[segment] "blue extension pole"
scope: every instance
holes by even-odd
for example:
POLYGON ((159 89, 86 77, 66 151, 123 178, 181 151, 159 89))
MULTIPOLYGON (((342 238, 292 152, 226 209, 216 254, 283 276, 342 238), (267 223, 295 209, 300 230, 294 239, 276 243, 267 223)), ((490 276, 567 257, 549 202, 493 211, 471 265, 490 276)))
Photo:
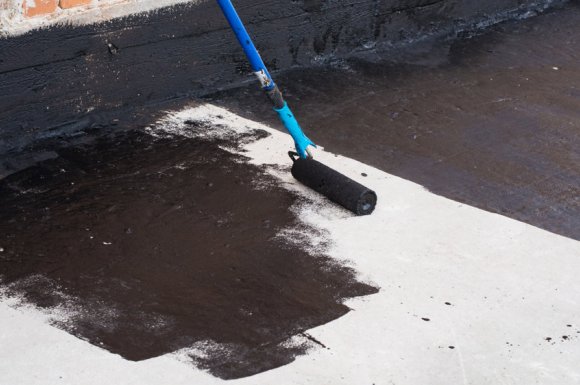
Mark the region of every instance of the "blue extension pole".
POLYGON ((230 0, 217 0, 218 4, 246 55, 254 72, 260 83, 262 88, 266 93, 274 105, 274 109, 287 130, 294 140, 297 153, 302 158, 311 157, 308 146, 317 147, 310 139, 306 137, 297 121, 267 69, 234 7, 230 0))

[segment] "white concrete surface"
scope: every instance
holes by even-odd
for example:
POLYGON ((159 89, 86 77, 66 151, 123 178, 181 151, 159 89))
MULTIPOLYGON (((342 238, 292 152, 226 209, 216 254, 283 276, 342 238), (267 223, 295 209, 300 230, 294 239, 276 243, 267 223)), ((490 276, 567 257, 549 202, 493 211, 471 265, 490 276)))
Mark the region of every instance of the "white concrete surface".
MULTIPOLYGON (((378 294, 351 300, 346 303, 354 310, 341 318, 308 332, 328 347, 315 349, 288 365, 244 379, 228 381, 233 384, 377 384, 415 385, 436 384, 546 384, 563 385, 580 383, 580 243, 505 217, 487 212, 434 195, 420 186, 347 158, 317 150, 316 158, 374 189, 380 198, 377 209, 371 216, 354 217, 330 204, 295 182, 288 172, 272 171, 284 185, 310 198, 313 202, 294 208, 304 221, 319 228, 331 245, 328 253, 336 259, 345 261, 359 271, 362 279, 372 282, 382 288, 378 294)), ((179 352, 141 362, 130 362, 48 325, 50 316, 30 307, 15 307, 15 301, 6 299, 0 303, 0 384, 84 384, 211 384, 224 382, 192 367, 179 352)), ((245 147, 253 163, 288 166, 287 151, 291 149, 291 139, 286 135, 213 106, 207 105, 169 115, 152 133, 161 134, 160 129, 184 135, 197 135, 181 122, 187 119, 207 119, 225 126, 217 135, 228 135, 228 130, 265 129, 273 135, 245 147)))

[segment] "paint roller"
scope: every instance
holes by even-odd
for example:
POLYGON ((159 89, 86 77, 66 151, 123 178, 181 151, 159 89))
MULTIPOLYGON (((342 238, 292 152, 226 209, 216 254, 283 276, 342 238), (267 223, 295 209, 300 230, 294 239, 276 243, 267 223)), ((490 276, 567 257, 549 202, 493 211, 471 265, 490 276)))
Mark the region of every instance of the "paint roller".
POLYGON ((336 203, 358 215, 367 215, 372 213, 378 200, 375 192, 335 170, 313 159, 309 146, 316 147, 314 143, 305 135, 288 105, 284 99, 280 90, 273 80, 236 11, 230 0, 216 0, 248 59, 253 71, 260 83, 262 88, 272 103, 277 114, 294 141, 296 152, 288 153, 293 162, 291 171, 294 178, 336 203))

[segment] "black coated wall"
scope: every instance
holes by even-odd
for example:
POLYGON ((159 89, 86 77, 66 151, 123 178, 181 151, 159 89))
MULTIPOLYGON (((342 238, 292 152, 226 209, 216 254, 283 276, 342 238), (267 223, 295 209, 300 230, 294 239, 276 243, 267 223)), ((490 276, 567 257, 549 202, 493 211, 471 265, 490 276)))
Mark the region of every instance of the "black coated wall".
MULTIPOLYGON (((22 36, 0 39, 0 155, 16 151, 34 140, 106 124, 111 113, 186 95, 198 95, 236 84, 248 79, 248 67, 216 4, 211 0, 162 9, 155 12, 82 27, 59 26, 31 32, 22 36)), ((396 0, 237 0, 236 4, 268 65, 274 70, 321 61, 333 56, 343 57, 355 51, 387 48, 389 44, 409 42, 420 36, 447 34, 478 21, 490 19, 503 12, 547 4, 549 0, 396 0)))

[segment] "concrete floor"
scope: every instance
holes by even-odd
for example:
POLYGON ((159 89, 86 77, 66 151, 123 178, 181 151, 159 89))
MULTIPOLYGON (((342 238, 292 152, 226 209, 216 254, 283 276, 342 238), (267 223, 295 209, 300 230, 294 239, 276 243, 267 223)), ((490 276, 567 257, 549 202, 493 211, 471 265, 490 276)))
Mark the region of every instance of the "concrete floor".
MULTIPOLYGON (((430 193, 421 186, 344 157, 321 151, 315 152, 318 159, 372 188, 378 193, 379 203, 374 215, 357 218, 323 200, 291 179, 287 169, 288 136, 268 127, 239 117, 217 107, 205 105, 178 113, 164 129, 184 135, 194 135, 184 121, 198 118, 207 119, 223 129, 235 131, 263 128, 272 136, 249 143, 244 148, 254 164, 264 165, 286 187, 305 197, 305 202, 292 208, 304 222, 321 231, 309 235, 312 245, 329 244, 326 251, 332 257, 355 268, 362 279, 380 287, 380 293, 346 301, 352 311, 339 319, 307 331, 320 343, 288 365, 232 382, 259 384, 283 383, 294 384, 374 384, 517 383, 574 384, 580 380, 580 372, 577 363, 580 358, 580 284, 576 278, 580 272, 580 243, 503 216, 487 212, 430 193)), ((191 366, 187 349, 139 362, 128 361, 51 326, 47 322, 68 315, 42 311, 28 306, 14 306, 16 299, 6 299, 1 305, 0 381, 7 384, 118 383, 156 384, 169 380, 173 383, 218 383, 223 381, 191 366)), ((300 343, 298 335, 291 343, 300 343)))
MULTIPOLYGON (((349 311, 331 321, 292 335, 283 342, 285 348, 306 347, 287 364, 228 382, 244 384, 496 384, 576 384, 580 382, 580 257, 580 242, 570 233, 568 237, 557 234, 558 217, 574 231, 577 195, 561 200, 551 222, 536 222, 529 213, 520 222, 512 210, 501 215, 490 209, 489 203, 502 202, 500 191, 511 191, 521 173, 477 172, 451 174, 453 183, 462 184, 476 175, 485 192, 475 195, 477 184, 465 189, 453 189, 460 197, 447 198, 449 191, 434 191, 427 177, 440 171, 433 165, 424 169, 416 157, 397 170, 419 168, 408 179, 385 170, 387 162, 379 156, 385 136, 359 147, 348 148, 353 141, 348 132, 341 132, 342 141, 330 141, 328 146, 361 161, 318 149, 315 158, 376 190, 380 201, 372 216, 356 217, 324 200, 291 179, 287 151, 292 148, 289 137, 277 129, 211 104, 196 105, 171 113, 146 132, 155 136, 170 134, 177 138, 226 137, 266 131, 269 135, 247 136, 240 147, 221 146, 223 150, 249 157, 243 161, 264 171, 279 187, 300 197, 289 201, 291 211, 299 221, 278 229, 277 237, 317 259, 326 256, 357 273, 356 279, 380 290, 374 294, 341 297, 349 311), (191 122, 205 122, 202 130, 191 122), (368 152, 374 156, 362 159, 360 155, 368 152), (489 201, 480 200, 491 194, 489 201)), ((134 362, 74 330, 83 308, 33 305, 24 295, 15 295, 7 281, 0 288, 0 384, 211 384, 224 382, 198 363, 214 353, 208 347, 217 341, 198 341, 175 351, 134 362)), ((546 58, 537 69, 538 79, 549 79, 561 87, 569 82, 567 97, 549 98, 549 114, 558 125, 535 125, 522 148, 529 150, 523 163, 516 156, 511 164, 525 168, 538 187, 548 185, 553 178, 565 176, 567 185, 577 192, 579 177, 576 171, 577 139, 574 112, 575 71, 546 58), (553 138, 551 127, 563 127, 558 157, 553 164, 566 165, 559 174, 534 175, 534 143, 541 147, 544 132, 553 138)), ((445 140, 428 135, 431 121, 406 110, 416 123, 409 132, 399 136, 413 144, 424 134, 420 149, 427 152, 431 141, 440 146, 445 140)), ((372 105, 376 95, 367 95, 356 103, 372 120, 360 126, 369 128, 381 108, 388 114, 395 110, 382 102, 372 105)), ((497 118, 526 104, 521 102, 494 110, 496 104, 484 104, 483 115, 497 118)), ((346 122, 357 117, 355 107, 334 111, 335 120, 322 127, 326 132, 343 117, 346 122)), ((165 157, 170 169, 196 168, 195 163, 183 165, 183 157, 165 157)), ((488 149, 493 147, 482 135, 451 143, 455 146, 481 141, 488 149)), ((563 195, 527 190, 533 196, 540 196, 549 210, 550 200, 563 195)), ((57 217, 53 225, 48 221, 42 236, 62 233, 57 217)), ((180 234, 187 236, 185 225, 164 220, 156 224, 162 227, 182 226, 180 234)), ((13 263, 5 254, 12 252, 0 243, 0 264, 13 263)), ((484 98, 495 98, 492 84, 482 86, 484 98)), ((441 104, 427 115, 448 117, 441 104)), ((457 131, 462 119, 442 118, 434 124, 450 121, 457 131)), ((481 154, 473 153, 478 162, 466 164, 467 168, 485 163, 481 154)), ((302 109, 308 122, 320 116, 302 109)), ((539 111, 546 98, 525 111, 539 111)), ((256 188, 266 177, 256 173, 256 188)), ((552 16, 548 15, 548 24, 559 28, 552 16)), ((435 100, 434 93, 427 93, 423 100, 435 100)), ((44 193, 23 189, 22 195, 44 193)), ((241 328, 231 333, 243 335, 248 331, 241 328)), ((491 157, 509 153, 510 145, 504 153, 495 151, 491 157)), ((233 358, 227 355, 216 358, 225 362, 233 358)), ((93 221, 108 215, 104 209, 93 221)), ((523 32, 534 34, 534 24, 523 32)), ((303 95, 302 104, 308 104, 308 95, 303 95)), ((545 88, 544 96, 551 93, 552 88, 545 88)), ((473 62, 459 65, 469 69, 473 62)), ((565 55, 576 57, 573 49, 565 55)), ((447 161, 446 165, 463 165, 447 161)))

